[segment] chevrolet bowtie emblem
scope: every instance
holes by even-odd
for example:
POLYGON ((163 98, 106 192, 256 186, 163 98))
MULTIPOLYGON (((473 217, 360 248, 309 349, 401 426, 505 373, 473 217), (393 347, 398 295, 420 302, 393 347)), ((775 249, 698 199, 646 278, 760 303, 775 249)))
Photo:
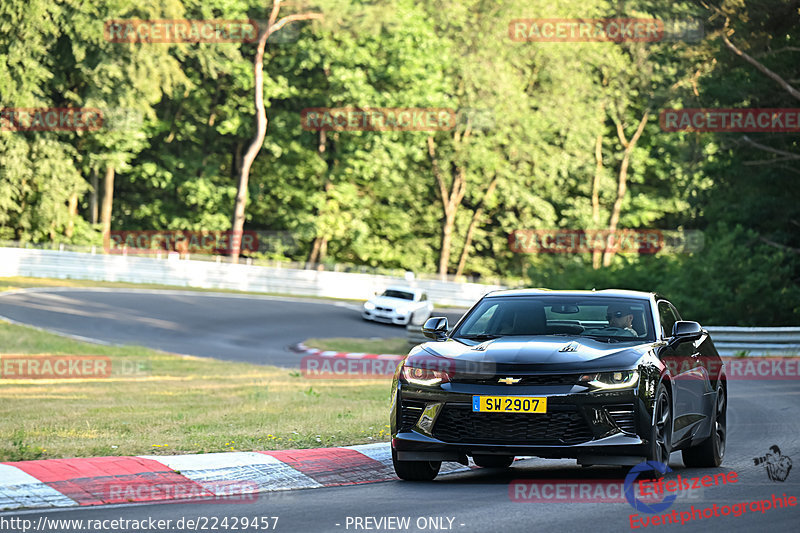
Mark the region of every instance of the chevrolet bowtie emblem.
POLYGON ((502 378, 497 381, 500 383, 504 383, 508 385, 514 384, 519 382, 522 380, 519 378, 505 377, 507 378, 502 378))

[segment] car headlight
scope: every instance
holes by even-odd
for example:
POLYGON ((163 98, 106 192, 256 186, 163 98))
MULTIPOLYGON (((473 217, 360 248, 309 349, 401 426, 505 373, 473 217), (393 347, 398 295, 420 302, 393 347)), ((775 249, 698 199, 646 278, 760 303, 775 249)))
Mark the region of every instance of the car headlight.
POLYGON ((431 386, 449 382, 450 378, 449 374, 445 371, 419 368, 404 366, 402 370, 401 376, 404 381, 411 384, 426 386, 431 386))
POLYGON ((376 306, 372 302, 366 301, 363 306, 365 310, 371 311, 375 309, 376 306))
POLYGON ((608 390, 627 388, 635 386, 638 382, 639 374, 637 370, 629 370, 625 371, 621 371, 586 374, 581 376, 580 382, 597 389, 608 390))
POLYGON ((405 316, 409 314, 409 310, 405 309, 397 309, 396 312, 399 316, 405 316))

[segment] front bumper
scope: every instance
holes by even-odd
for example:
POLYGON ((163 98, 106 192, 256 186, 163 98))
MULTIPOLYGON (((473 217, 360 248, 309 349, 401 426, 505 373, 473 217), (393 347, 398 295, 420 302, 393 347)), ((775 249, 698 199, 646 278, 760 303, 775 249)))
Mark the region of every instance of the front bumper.
POLYGON ((395 311, 386 311, 370 310, 362 309, 362 317, 367 320, 398 325, 408 325, 409 322, 413 313, 404 314, 400 314, 395 311))
POLYGON ((604 392, 589 392, 586 387, 576 385, 516 387, 448 383, 435 390, 402 383, 397 386, 393 404, 392 429, 392 444, 399 460, 462 460, 473 454, 529 456, 549 458, 574 458, 585 464, 636 464, 645 458, 651 423, 649 410, 636 388, 604 392), (471 410, 473 395, 547 397, 547 414, 476 413, 471 410))

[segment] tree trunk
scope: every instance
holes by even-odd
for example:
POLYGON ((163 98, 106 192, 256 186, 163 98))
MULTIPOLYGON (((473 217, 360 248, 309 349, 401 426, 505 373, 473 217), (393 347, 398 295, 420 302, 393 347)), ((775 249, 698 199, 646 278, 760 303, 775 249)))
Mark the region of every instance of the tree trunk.
MULTIPOLYGON (((320 236, 316 236, 313 242, 312 250, 309 256, 308 263, 312 264, 323 261, 320 256, 324 257, 327 250, 327 238, 320 236)), ((323 158, 326 151, 327 134, 325 130, 320 130, 319 134, 318 151, 321 158, 323 158)), ((323 189, 326 194, 326 202, 327 200, 327 194, 330 190, 332 186, 326 174, 324 181, 324 185, 323 189)), ((321 214, 318 210, 317 217, 321 214)))
POLYGON ((322 236, 319 251, 319 259, 318 263, 317 270, 324 270, 324 266, 323 264, 327 256, 328 239, 322 236))
POLYGON ((91 174, 90 211, 90 220, 92 224, 97 224, 98 220, 98 177, 97 168, 93 167, 91 174))
POLYGON ((241 239, 245 215, 250 169, 263 144, 266 133, 268 121, 266 116, 263 95, 263 61, 266 44, 270 35, 281 28, 287 23, 300 20, 320 19, 323 15, 311 13, 286 16, 277 22, 277 18, 281 5, 281 0, 273 0, 272 8, 266 29, 261 31, 254 60, 254 102, 256 114, 256 134, 249 146, 242 159, 242 165, 239 174, 238 188, 232 220, 232 230, 233 234, 231 252, 231 259, 233 263, 238 263, 241 247, 241 239))
MULTIPOLYGON (((592 217, 593 229, 599 229, 600 225, 600 206, 599 199, 600 179, 603 166, 602 153, 602 134, 598 134, 596 138, 595 152, 596 164, 596 168, 593 181, 592 192, 592 217)), ((599 269, 601 264, 601 258, 602 252, 599 250, 592 250, 592 265, 595 270, 599 269)))
POLYGON ((113 164, 107 163, 103 191, 103 198, 101 210, 101 220, 103 235, 106 242, 110 239, 111 219, 113 200, 114 188, 115 170, 113 164))
POLYGON ((266 133, 267 121, 263 99, 263 59, 266 42, 269 35, 269 30, 265 30, 259 40, 257 51, 254 62, 254 81, 255 90, 254 100, 256 112, 256 134, 243 157, 240 172, 232 222, 232 243, 231 258, 233 263, 238 263, 247 199, 250 168, 262 146, 266 133))
POLYGON ((67 226, 65 230, 65 236, 68 238, 72 238, 74 231, 74 222, 77 215, 78 197, 77 191, 70 195, 68 206, 68 219, 67 226))
POLYGON ((483 213, 483 210, 486 199, 494 192, 497 184, 497 177, 495 176, 490 183, 484 196, 474 213, 467 232, 464 245, 455 274, 456 277, 461 276, 463 272, 475 230, 483 213))
POLYGON ((449 191, 445 182, 437 160, 435 144, 432 137, 427 138, 429 155, 431 159, 433 172, 438 185, 443 209, 444 217, 442 229, 441 246, 439 266, 439 275, 444 281, 448 272, 452 241, 452 235, 455 223, 455 217, 457 209, 463 199, 466 187, 465 172, 463 168, 454 167, 452 184, 449 191))
MULTIPOLYGON (((617 227, 620 216, 621 208, 627 189, 627 176, 631 153, 642 133, 650 112, 649 107, 645 111, 633 136, 628 143, 625 138, 621 123, 617 122, 617 129, 620 140, 625 149, 618 176, 618 183, 617 196, 613 206, 608 228, 610 233, 609 240, 612 238, 617 227)), ((614 251, 607 248, 604 252, 603 257, 603 266, 606 267, 610 266, 614 255, 614 251)))
POLYGON ((319 255, 320 248, 322 240, 322 237, 315 237, 312 245, 312 249, 309 255, 307 262, 307 268, 313 267, 313 264, 317 262, 319 255))
POLYGON ((442 280, 446 280, 446 275, 447 277, 452 241, 452 235, 455 219, 455 209, 446 211, 444 224, 442 229, 441 246, 439 269, 439 273, 442 280))

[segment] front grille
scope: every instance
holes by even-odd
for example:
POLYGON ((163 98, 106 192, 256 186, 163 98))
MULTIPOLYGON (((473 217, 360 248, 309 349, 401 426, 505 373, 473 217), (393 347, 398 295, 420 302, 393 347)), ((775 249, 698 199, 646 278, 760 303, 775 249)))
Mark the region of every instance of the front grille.
POLYGON ((393 310, 392 308, 376 306, 376 310, 384 312, 393 312, 393 310))
POLYGON ((620 405, 613 405, 606 408, 617 426, 623 431, 629 433, 635 433, 634 408, 632 404, 622 404, 620 405))
POLYGON ((400 432, 409 431, 415 426, 421 415, 425 406, 425 402, 419 401, 403 400, 401 403, 401 413, 400 432))
POLYGON ((443 441, 457 443, 540 445, 578 444, 592 439, 592 434, 586 422, 573 406, 548 406, 548 410, 554 409, 545 414, 476 413, 468 407, 445 406, 436 421, 433 432, 433 436, 443 441))
POLYGON ((485 385, 499 385, 498 379, 509 377, 520 379, 520 381, 510 386, 523 386, 560 385, 574 385, 579 382, 580 374, 553 374, 549 375, 545 374, 535 375, 514 375, 512 372, 507 375, 499 373, 490 378, 472 377, 465 375, 459 376, 457 372, 450 380, 455 382, 485 385))

